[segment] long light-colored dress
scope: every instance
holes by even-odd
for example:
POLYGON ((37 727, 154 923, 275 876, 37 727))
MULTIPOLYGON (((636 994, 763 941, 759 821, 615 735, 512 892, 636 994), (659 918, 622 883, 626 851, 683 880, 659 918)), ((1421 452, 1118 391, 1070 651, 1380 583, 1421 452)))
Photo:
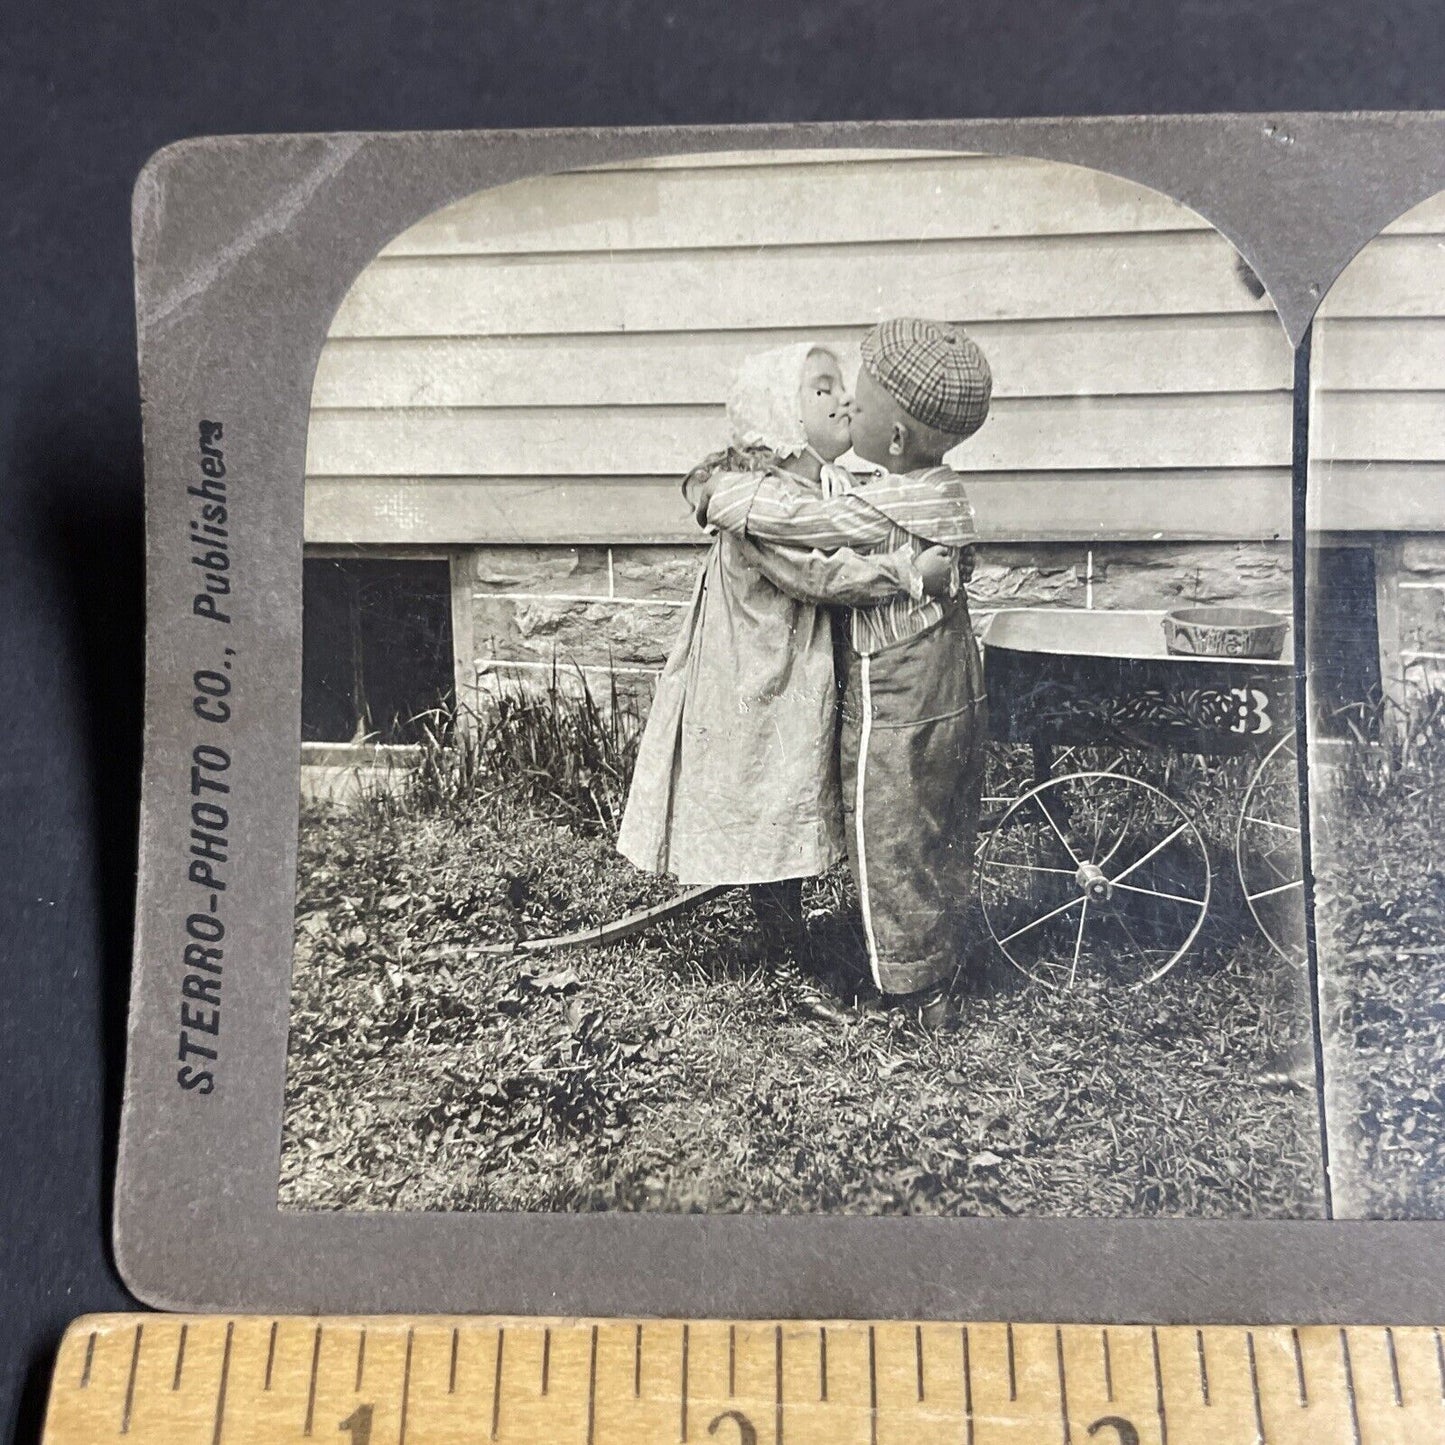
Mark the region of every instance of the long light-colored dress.
MULTIPOLYGON (((918 586, 908 550, 865 557, 845 548, 828 554, 761 543, 725 533, 712 546, 655 693, 618 839, 619 851, 641 869, 674 875, 686 885, 759 883, 819 874, 846 855, 837 745, 837 693, 831 606, 856 607, 880 603, 918 586)), ((821 494, 820 486, 775 468, 770 474, 805 494, 821 494)))

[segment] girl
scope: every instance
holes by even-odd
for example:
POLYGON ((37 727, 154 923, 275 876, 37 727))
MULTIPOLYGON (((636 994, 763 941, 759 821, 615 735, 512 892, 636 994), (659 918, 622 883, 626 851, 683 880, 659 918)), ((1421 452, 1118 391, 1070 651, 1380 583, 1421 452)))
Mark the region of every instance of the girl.
MULTIPOLYGON (((867 558, 845 548, 825 555, 722 533, 708 552, 677 640, 659 681, 643 737, 618 842, 619 852, 645 871, 674 874, 684 884, 748 884, 763 927, 776 943, 795 946, 802 941, 801 879, 822 873, 845 855, 837 744, 833 633, 827 606, 862 607, 946 586, 948 579, 914 563, 909 547, 867 558)), ((801 343, 750 356, 740 369, 727 403, 733 448, 688 475, 683 491, 692 504, 714 465, 767 473, 806 496, 827 496, 852 480, 832 464, 850 445, 850 404, 837 358, 824 348, 801 343)))

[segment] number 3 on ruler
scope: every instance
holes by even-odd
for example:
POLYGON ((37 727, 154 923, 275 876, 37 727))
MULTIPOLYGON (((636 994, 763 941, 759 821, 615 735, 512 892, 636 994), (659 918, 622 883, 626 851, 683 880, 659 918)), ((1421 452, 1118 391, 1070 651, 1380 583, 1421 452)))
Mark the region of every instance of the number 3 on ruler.
POLYGON ((370 1445, 374 1411, 372 1404, 362 1404, 357 1407, 350 1416, 339 1423, 338 1430, 349 1434, 352 1445, 370 1445))

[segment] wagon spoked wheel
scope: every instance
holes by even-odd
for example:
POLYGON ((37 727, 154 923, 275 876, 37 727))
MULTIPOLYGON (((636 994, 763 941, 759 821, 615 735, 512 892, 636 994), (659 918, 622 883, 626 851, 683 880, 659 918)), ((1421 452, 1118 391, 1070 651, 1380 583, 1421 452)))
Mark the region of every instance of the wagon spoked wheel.
POLYGON ((1153 785, 1120 773, 1088 772, 1049 779, 1016 799, 987 838, 979 860, 979 888, 984 919, 997 946, 1014 966, 1039 984, 1063 989, 1086 977, 1131 987, 1153 982, 1170 969, 1194 942, 1208 907, 1212 878, 1207 848, 1197 824, 1181 805, 1153 785))
POLYGON ((1304 957, 1305 909, 1296 743, 1288 733, 1263 757, 1246 790, 1236 831, 1236 866, 1247 904, 1262 934, 1276 952, 1292 962, 1304 957))

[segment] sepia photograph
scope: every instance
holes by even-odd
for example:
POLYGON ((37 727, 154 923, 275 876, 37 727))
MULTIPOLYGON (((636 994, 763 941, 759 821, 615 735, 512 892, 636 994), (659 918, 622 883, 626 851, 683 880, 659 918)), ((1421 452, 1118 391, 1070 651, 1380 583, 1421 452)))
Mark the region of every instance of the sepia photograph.
POLYGON ((1313 326, 1307 572, 1311 838, 1334 1213, 1357 1218, 1443 1218, 1445 1213, 1445 869, 1440 846, 1445 830, 1445 439, 1440 426, 1445 395, 1445 196, 1436 195, 1398 219, 1362 249, 1327 293, 1313 326))
MULTIPOLYGON (((1226 238, 1185 205, 1117 175, 1022 156, 817 148, 695 154, 533 177, 469 195, 398 234, 357 277, 330 323, 313 382, 306 452, 301 771, 290 1028, 279 1193, 283 1209, 1321 1219, 1328 1206, 1299 786, 1291 462, 1294 354, 1262 283, 1226 238)), ((1352 840, 1365 815, 1411 820, 1407 871, 1429 870, 1441 657, 1422 633, 1445 563, 1425 521, 1411 534, 1312 515, 1314 599, 1367 582, 1379 619, 1339 592, 1339 623, 1312 622, 1316 719, 1315 831, 1335 829, 1338 870, 1389 865, 1352 840)), ((1387 370, 1434 353, 1391 340, 1387 296, 1365 254, 1328 300, 1316 358, 1354 338, 1387 370)), ((1341 360, 1348 386, 1316 371, 1318 465, 1359 467, 1361 362, 1341 360)), ((1398 906, 1405 921, 1368 944, 1407 964, 1426 916, 1401 892, 1385 906, 1344 880, 1331 896, 1337 930, 1398 906)))

